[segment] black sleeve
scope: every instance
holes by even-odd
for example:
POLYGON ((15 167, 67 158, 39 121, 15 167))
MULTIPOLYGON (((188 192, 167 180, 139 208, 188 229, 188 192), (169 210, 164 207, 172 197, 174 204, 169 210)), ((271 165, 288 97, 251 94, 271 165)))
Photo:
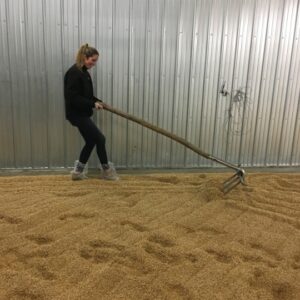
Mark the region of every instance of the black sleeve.
POLYGON ((99 102, 103 103, 103 101, 102 100, 97 98, 98 97, 93 97, 94 101, 95 102, 99 102))
POLYGON ((68 74, 66 74, 65 81, 65 95, 66 99, 68 99, 72 105, 78 109, 83 109, 89 107, 89 108, 93 108, 95 103, 94 99, 90 99, 82 96, 81 89, 81 80, 80 76, 81 75, 76 72, 72 71, 73 72, 68 72, 68 74))

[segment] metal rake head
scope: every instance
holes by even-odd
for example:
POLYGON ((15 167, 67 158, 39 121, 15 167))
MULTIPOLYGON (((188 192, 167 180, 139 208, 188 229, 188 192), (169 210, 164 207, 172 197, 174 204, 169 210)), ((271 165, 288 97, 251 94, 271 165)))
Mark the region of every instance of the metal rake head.
POLYGON ((228 193, 230 191, 239 184, 241 183, 245 185, 245 172, 243 169, 239 169, 236 173, 223 183, 223 190, 224 194, 228 193))

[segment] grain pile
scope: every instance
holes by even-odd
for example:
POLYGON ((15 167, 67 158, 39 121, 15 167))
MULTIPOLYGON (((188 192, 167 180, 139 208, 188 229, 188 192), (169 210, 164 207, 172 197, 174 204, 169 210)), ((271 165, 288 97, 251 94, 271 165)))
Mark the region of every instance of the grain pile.
POLYGON ((119 182, 106 182, 95 177, 79 182, 71 182, 68 175, 0 177, 0 299, 196 299, 265 299, 300 299, 300 174, 250 174, 248 178, 249 186, 240 186, 225 196, 220 191, 221 184, 230 174, 171 173, 173 174, 122 175, 119 182))

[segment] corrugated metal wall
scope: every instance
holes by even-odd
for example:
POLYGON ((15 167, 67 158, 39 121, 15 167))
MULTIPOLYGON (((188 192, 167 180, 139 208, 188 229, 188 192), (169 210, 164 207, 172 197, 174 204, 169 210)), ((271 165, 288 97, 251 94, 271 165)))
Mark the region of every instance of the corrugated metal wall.
MULTIPOLYGON (((0 63, 1 67, 0 78, 0 168, 53 168, 71 166, 83 143, 76 130, 64 120, 63 83, 63 74, 73 62, 77 50, 81 44, 87 42, 97 48, 101 54, 97 67, 92 70, 96 95, 107 103, 185 138, 205 151, 223 159, 246 166, 300 166, 300 110, 299 106, 300 58, 299 35, 300 31, 299 0, 86 0, 0 0, 0 63), (219 92, 225 81, 224 94, 229 93, 226 97, 219 92)), ((100 112, 93 117, 107 137, 107 146, 110 158, 118 167, 194 167, 215 165, 176 143, 147 129, 106 112, 100 112)), ((94 153, 90 165, 96 166, 97 160, 94 153)))

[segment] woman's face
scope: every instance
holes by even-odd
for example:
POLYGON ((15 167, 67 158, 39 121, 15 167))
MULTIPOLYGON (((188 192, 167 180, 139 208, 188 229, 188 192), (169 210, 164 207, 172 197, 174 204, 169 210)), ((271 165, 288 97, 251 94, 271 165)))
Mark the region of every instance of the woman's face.
POLYGON ((92 56, 87 58, 86 56, 84 59, 84 65, 85 65, 87 69, 89 69, 96 65, 98 58, 98 54, 97 56, 96 54, 92 56))

